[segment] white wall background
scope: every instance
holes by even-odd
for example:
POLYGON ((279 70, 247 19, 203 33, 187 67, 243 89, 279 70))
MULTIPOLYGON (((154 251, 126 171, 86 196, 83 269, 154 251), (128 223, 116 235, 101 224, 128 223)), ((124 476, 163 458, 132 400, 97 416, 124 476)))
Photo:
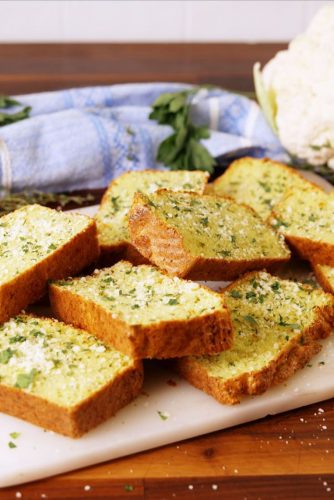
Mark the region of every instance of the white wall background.
POLYGON ((238 1, 220 0, 127 0, 83 1, 27 0, 23 1, 9 0, 1 0, 0 5, 0 42, 104 42, 168 41, 179 42, 199 41, 203 42, 226 41, 286 41, 305 29, 311 19, 319 8, 334 1, 308 0, 293 1, 287 0, 238 1))

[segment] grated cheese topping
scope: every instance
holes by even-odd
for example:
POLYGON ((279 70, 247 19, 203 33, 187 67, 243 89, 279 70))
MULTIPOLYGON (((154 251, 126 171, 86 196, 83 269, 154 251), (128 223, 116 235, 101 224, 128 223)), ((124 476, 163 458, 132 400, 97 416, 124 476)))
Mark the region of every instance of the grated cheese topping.
POLYGON ((79 214, 70 214, 61 212, 37 205, 29 205, 0 218, 0 284, 6 283, 19 274, 45 259, 77 234, 81 232, 91 224, 91 220, 87 217, 79 214))
POLYGON ((295 342, 304 343, 303 331, 315 321, 318 313, 317 308, 332 304, 331 296, 313 288, 307 285, 277 278, 265 272, 253 273, 241 281, 237 282, 225 292, 227 304, 231 317, 234 334, 234 347, 217 355, 196 358, 197 362, 207 369, 209 375, 223 379, 228 379, 239 376, 244 373, 256 372, 267 366, 278 358, 284 349, 288 350, 295 342))
POLYGON ((94 337, 83 331, 64 324, 53 319, 40 318, 27 315, 20 315, 3 324, 0 328, 0 380, 1 384, 14 387, 45 399, 61 406, 70 407, 79 403, 100 389, 118 375, 132 365, 133 361, 125 355, 101 343, 94 337))
POLYGON ((177 278, 169 277, 154 267, 143 265, 136 267, 125 261, 121 261, 112 267, 101 270, 90 276, 56 282, 52 285, 63 288, 103 307, 114 314, 114 317, 122 320, 131 325, 144 325, 174 320, 184 320, 212 313, 224 308, 224 301, 221 295, 192 282, 177 278))
POLYGON ((152 193, 161 188, 168 188, 177 191, 179 190, 203 193, 208 179, 208 173, 197 171, 151 171, 133 171, 122 175, 112 182, 106 193, 105 198, 99 209, 96 219, 100 244, 111 245, 130 241, 127 225, 127 215, 132 204, 134 194, 138 191, 145 193, 152 193))

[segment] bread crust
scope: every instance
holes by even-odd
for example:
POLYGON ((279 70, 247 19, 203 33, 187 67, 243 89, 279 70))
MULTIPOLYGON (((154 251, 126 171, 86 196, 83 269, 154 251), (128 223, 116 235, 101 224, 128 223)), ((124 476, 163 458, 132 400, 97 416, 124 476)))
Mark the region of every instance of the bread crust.
MULTIPOLYGON (((240 398, 245 395, 257 395, 261 394, 273 386, 286 380, 299 369, 304 367, 312 357, 321 350, 321 346, 317 341, 328 337, 331 333, 334 320, 334 298, 330 297, 332 303, 322 308, 317 307, 315 320, 310 326, 289 342, 288 348, 282 351, 263 369, 244 373, 240 375, 223 381, 218 377, 210 376, 205 368, 192 357, 176 360, 176 368, 179 373, 194 386, 202 390, 224 404, 236 404, 240 402, 240 398)), ((235 287, 235 283, 228 286, 225 290, 235 287)), ((248 273, 247 278, 252 275, 257 273, 248 273)), ((240 283, 245 278, 240 278, 240 283)))
POLYGON ((322 264, 332 266, 334 266, 334 245, 325 242, 317 241, 291 235, 285 234, 284 236, 286 240, 291 247, 302 259, 311 261, 318 264, 322 264))
POLYGON ((99 390, 78 404, 72 407, 63 407, 47 400, 14 387, 7 386, 0 383, 0 411, 27 421, 44 428, 73 438, 77 438, 111 417, 119 410, 132 401, 140 392, 143 381, 143 368, 140 362, 134 361, 133 365, 129 367, 107 383, 99 390))
MULTIPOLYGON (((132 243, 144 257, 173 276, 185 277, 194 280, 232 280, 249 270, 272 269, 288 261, 291 256, 276 258, 261 258, 257 259, 232 261, 221 258, 208 258, 200 256, 192 256, 185 247, 182 236, 174 227, 170 226, 146 204, 141 194, 137 192, 129 216, 129 229, 132 243)), ((266 226, 271 227, 267 223, 262 221, 266 226)), ((247 210, 255 211, 247 206, 247 210)))
POLYGON ((47 286, 48 280, 61 279, 76 274, 93 262, 98 259, 99 253, 96 225, 94 220, 87 217, 90 221, 86 228, 32 267, 21 273, 8 282, 0 286, 0 323, 3 323, 29 305, 42 297, 47 291, 47 286))
POLYGON ((158 359, 179 357, 189 355, 212 354, 220 352, 231 347, 233 339, 230 317, 223 296, 221 310, 187 320, 179 320, 163 321, 149 325, 129 325, 120 319, 113 317, 112 313, 101 306, 70 291, 63 287, 51 284, 49 291, 51 306, 54 313, 59 319, 90 332, 107 344, 111 345, 120 351, 135 359, 154 358, 158 359))
POLYGON ((98 263, 98 267, 108 267, 113 265, 120 260, 126 260, 130 262, 135 265, 148 264, 150 262, 144 256, 140 254, 138 250, 129 242, 124 241, 116 245, 100 245, 100 257, 98 263))
POLYGON ((334 287, 332 283, 328 280, 327 276, 323 273, 321 269, 321 265, 311 262, 312 267, 317 280, 323 289, 327 292, 334 294, 334 287))

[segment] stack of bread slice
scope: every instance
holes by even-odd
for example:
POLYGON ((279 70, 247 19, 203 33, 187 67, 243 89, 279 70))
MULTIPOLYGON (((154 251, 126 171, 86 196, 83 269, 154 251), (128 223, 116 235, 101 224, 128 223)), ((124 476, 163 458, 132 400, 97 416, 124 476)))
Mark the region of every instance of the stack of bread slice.
POLYGON ((134 399, 140 392, 143 380, 143 359, 174 359, 176 368, 190 383, 214 396, 221 403, 235 404, 244 395, 255 395, 284 380, 306 364, 321 348, 319 341, 330 334, 334 319, 334 298, 331 294, 273 276, 280 266, 289 261, 292 250, 311 260, 317 275, 328 272, 326 267, 334 264, 329 256, 332 243, 330 229, 332 198, 287 167, 268 160, 252 160, 246 158, 231 166, 223 176, 207 189, 207 176, 204 172, 131 171, 112 182, 103 199, 96 220, 77 214, 68 214, 32 205, 0 219, 0 266, 2 279, 0 296, 0 410, 71 437, 78 437, 105 420, 134 399), (54 319, 36 317, 22 312, 28 305, 37 301, 48 289, 54 319), (211 290, 194 279, 235 281, 220 293, 211 290), (316 233, 313 217, 318 221, 322 229, 316 233), (115 264, 103 268, 107 258, 115 264), (89 273, 87 266, 98 268, 89 273), (309 224, 300 223, 306 216, 309 224))

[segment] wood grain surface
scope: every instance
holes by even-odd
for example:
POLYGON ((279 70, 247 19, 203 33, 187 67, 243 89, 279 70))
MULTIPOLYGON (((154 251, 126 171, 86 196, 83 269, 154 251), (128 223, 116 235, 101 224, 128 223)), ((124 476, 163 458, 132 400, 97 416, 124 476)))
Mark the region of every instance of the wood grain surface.
POLYGON ((100 85, 129 82, 162 81, 177 81, 195 83, 212 83, 231 89, 247 91, 253 89, 252 76, 252 68, 255 61, 267 62, 278 50, 284 48, 287 44, 240 44, 236 43, 226 44, 184 44, 174 43, 171 44, 0 44, 0 93, 15 94, 43 91, 76 86, 100 85))
MULTIPOLYGON (((41 481, 0 490, 0 499, 111 499, 182 499, 273 500, 326 499, 334 498, 334 400, 325 402, 211 434, 58 476, 41 481)), ((0 45, 0 92, 12 94, 86 85, 155 80, 186 81, 197 83, 208 82, 239 90, 252 90, 251 68, 256 59, 263 63, 285 44, 247 45, 242 44, 136 45, 51 45, 17 45, 0 45)), ((191 407, 186 409, 191 420, 191 407)))

